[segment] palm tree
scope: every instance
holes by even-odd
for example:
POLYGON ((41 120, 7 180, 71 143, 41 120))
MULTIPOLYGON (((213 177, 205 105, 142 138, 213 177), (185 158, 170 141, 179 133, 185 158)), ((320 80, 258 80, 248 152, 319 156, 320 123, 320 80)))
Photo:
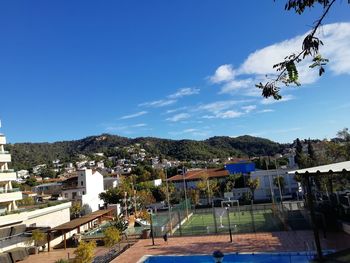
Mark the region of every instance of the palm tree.
POLYGON ((249 187, 252 194, 252 201, 254 201, 254 196, 255 190, 259 187, 260 183, 259 178, 251 179, 252 178, 248 179, 247 184, 248 188, 249 187))

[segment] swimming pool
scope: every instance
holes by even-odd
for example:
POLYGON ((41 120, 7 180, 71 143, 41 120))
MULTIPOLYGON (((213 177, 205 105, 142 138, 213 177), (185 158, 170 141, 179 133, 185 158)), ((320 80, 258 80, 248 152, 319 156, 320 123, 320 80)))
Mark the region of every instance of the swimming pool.
MULTIPOLYGON (((247 263, 245 262, 252 263, 307 263, 312 260, 313 256, 310 252, 301 252, 299 253, 251 253, 247 254, 243 253, 235 254, 225 254, 223 261, 223 263, 247 263)), ((143 263, 214 263, 214 258, 210 255, 198 255, 190 256, 150 256, 144 259, 143 263)))

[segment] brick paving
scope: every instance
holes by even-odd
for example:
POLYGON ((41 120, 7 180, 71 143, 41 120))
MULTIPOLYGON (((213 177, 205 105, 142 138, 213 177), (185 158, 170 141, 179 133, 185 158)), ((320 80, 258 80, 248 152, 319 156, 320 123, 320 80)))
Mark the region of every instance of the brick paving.
MULTIPOLYGON (((53 263, 59 259, 63 259, 74 258, 74 253, 75 248, 67 248, 66 250, 62 249, 53 249, 52 251, 48 252, 39 252, 41 253, 35 255, 31 255, 26 259, 22 261, 19 262, 22 263, 53 263)), ((95 254, 96 256, 105 254, 108 250, 107 248, 103 247, 97 247, 95 250, 95 254)))
MULTIPOLYGON (((311 231, 289 231, 287 232, 273 232, 267 233, 245 234, 234 235, 233 239, 233 243, 229 243, 229 235, 209 236, 183 237, 170 237, 167 244, 163 239, 156 238, 154 247, 150 239, 139 241, 134 245, 118 257, 111 262, 114 263, 136 263, 145 255, 189 254, 210 254, 214 251, 220 249, 223 253, 246 252, 270 252, 293 251, 307 251, 305 243, 306 241, 310 246, 313 242, 313 235, 311 231)), ((321 239, 322 249, 334 249, 338 250, 346 248, 350 246, 350 235, 339 233, 329 233, 326 239, 321 239)))
MULTIPOLYGON (((289 251, 306 251, 305 241, 310 245, 313 243, 313 235, 311 231, 289 231, 287 232, 276 232, 249 234, 235 234, 233 237, 233 243, 229 243, 229 235, 205 236, 183 237, 170 237, 167 244, 163 239, 155 238, 155 246, 152 246, 151 239, 140 240, 130 248, 123 253, 111 262, 114 263, 136 263, 145 255, 187 254, 210 254, 215 250, 219 249, 225 253, 244 252, 266 252, 289 251)), ((73 257, 74 248, 69 248, 66 250, 60 249, 56 249, 50 252, 42 252, 36 255, 32 255, 28 258, 20 262, 27 263, 52 263, 61 258, 68 259, 68 252, 70 257, 73 257)), ((350 235, 343 233, 328 233, 327 239, 321 239, 322 249, 334 249, 338 250, 350 247, 350 235)), ((98 247, 95 251, 96 256, 106 253, 107 249, 103 247, 98 247)))

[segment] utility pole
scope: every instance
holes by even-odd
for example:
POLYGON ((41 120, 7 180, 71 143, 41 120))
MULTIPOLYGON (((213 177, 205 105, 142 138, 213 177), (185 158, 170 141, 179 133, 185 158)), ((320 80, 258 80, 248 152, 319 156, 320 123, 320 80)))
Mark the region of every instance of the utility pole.
POLYGON ((281 188, 280 181, 280 177, 278 172, 277 163, 275 159, 275 164, 277 179, 278 185, 280 196, 280 202, 282 210, 283 210, 283 198, 281 188))
POLYGON ((124 195, 124 202, 125 216, 126 220, 128 218, 127 205, 127 193, 125 190, 124 195))
POLYGON ((274 192, 273 190, 271 177, 269 173, 269 170, 268 165, 266 160, 265 159, 265 163, 267 171, 267 175, 269 180, 270 190, 272 202, 273 206, 275 201, 274 198, 274 192))
POLYGON ((168 214, 170 225, 170 231, 172 234, 172 223, 171 216, 171 212, 170 208, 171 210, 170 202, 169 191, 168 180, 167 173, 167 169, 165 169, 166 186, 167 196, 168 210, 168 214))
POLYGON ((189 212, 188 214, 188 209, 187 194, 186 185, 185 178, 185 174, 184 165, 182 168, 183 183, 185 198, 186 214, 186 218, 188 218, 189 212))

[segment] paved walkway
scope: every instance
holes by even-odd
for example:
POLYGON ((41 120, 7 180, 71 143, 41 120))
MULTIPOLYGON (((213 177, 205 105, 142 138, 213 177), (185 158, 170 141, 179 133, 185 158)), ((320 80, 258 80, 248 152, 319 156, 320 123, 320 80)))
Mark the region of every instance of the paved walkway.
MULTIPOLYGON (((20 263, 53 263, 59 259, 63 259, 74 258, 74 253, 75 248, 67 248, 66 250, 62 249, 55 249, 49 252, 39 252, 41 253, 35 255, 31 255, 26 259, 24 261, 20 261, 20 263)), ((109 250, 104 247, 97 247, 95 250, 95 254, 96 256, 105 254, 105 253, 109 250)))
MULTIPOLYGON (((289 231, 287 232, 259 233, 255 234, 244 234, 234 235, 233 239, 233 243, 229 243, 229 235, 211 236, 183 237, 170 237, 167 245, 163 239, 155 239, 155 246, 153 246, 150 239, 139 241, 134 245, 118 257, 111 262, 116 263, 136 263, 145 255, 187 254, 210 254, 214 251, 219 249, 223 252, 265 252, 288 251, 306 251, 305 241, 310 245, 313 244, 313 235, 311 231, 289 231)), ((335 249, 339 250, 350 246, 350 235, 340 233, 328 234, 327 239, 321 239, 323 249, 335 249)))

